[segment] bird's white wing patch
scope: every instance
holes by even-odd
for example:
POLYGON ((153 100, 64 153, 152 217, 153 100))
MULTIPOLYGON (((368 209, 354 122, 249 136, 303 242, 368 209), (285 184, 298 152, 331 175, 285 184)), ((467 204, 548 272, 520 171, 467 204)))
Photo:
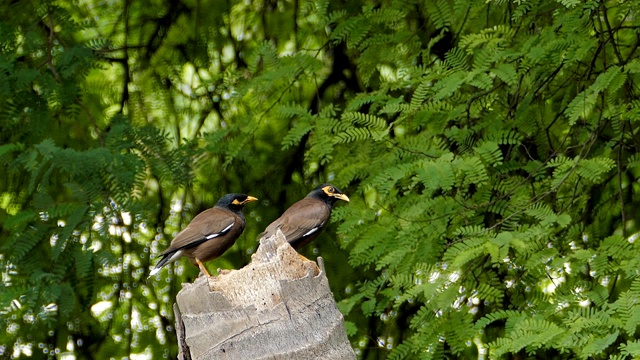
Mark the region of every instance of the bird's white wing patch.
POLYGON ((224 234, 232 228, 235 223, 235 222, 225 228, 221 231, 217 233, 210 234, 205 237, 205 239, 209 240, 215 238, 224 234))
POLYGON ((310 235, 314 233, 319 230, 319 229, 323 227, 324 223, 324 222, 318 225, 318 226, 313 228, 304 234, 303 233, 303 237, 306 236, 310 235))
POLYGON ((319 228, 320 227, 316 227, 312 229, 304 234, 303 236, 307 236, 312 234, 318 230, 319 228))

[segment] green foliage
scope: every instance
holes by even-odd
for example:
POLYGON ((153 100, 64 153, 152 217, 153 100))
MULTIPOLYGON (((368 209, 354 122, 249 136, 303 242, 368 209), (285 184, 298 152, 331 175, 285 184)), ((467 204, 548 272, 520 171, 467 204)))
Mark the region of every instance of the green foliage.
POLYGON ((77 358, 174 357, 176 352, 171 305, 181 282, 192 280, 198 270, 182 261, 145 283, 149 268, 177 231, 226 192, 246 192, 265 201, 246 211, 248 226, 236 246, 211 266, 237 269, 248 262, 258 234, 288 206, 317 184, 331 180, 353 200, 334 209, 331 226, 306 252, 323 254, 336 300, 347 321, 346 328, 359 358, 419 359, 463 358, 634 358, 639 356, 640 296, 637 201, 640 161, 637 140, 639 58, 637 9, 632 2, 576 1, 367 1, 363 0, 260 3, 204 1, 78 2, 18 1, 0 3, 0 169, 0 264, 4 286, 0 300, 0 357, 69 353, 77 358))
MULTIPOLYGON (((340 216, 339 232, 353 264, 386 274, 394 280, 361 300, 368 314, 379 316, 391 310, 400 314, 397 321, 380 321, 376 330, 405 340, 388 354, 392 358, 455 356, 466 358, 486 352, 492 357, 519 353, 542 358, 562 354, 580 358, 607 357, 625 350, 617 345, 636 335, 635 314, 611 311, 613 303, 630 298, 626 290, 638 274, 629 272, 626 264, 635 263, 636 244, 628 237, 637 231, 633 208, 636 171, 624 171, 625 163, 636 163, 630 132, 636 128, 613 107, 632 108, 637 95, 636 78, 629 69, 635 60, 635 50, 620 50, 637 42, 623 27, 637 28, 628 18, 612 16, 622 10, 617 5, 591 4, 492 4, 484 22, 478 19, 445 15, 444 5, 436 2, 425 5, 436 29, 456 29, 456 40, 442 57, 425 42, 423 46, 429 50, 429 68, 410 68, 408 62, 425 59, 425 53, 412 52, 410 45, 390 61, 381 53, 376 61, 362 61, 365 54, 353 54, 363 81, 372 88, 365 94, 357 93, 347 101, 346 109, 361 112, 360 119, 392 116, 386 122, 389 133, 382 138, 354 123, 340 132, 333 168, 348 168, 352 162, 367 162, 371 165, 359 167, 359 175, 345 177, 345 184, 357 179, 364 202, 351 204, 340 216), (532 19, 552 8, 555 14, 538 23, 532 19), (599 42, 583 31, 585 27, 602 34, 599 42), (515 10, 511 18, 500 17, 501 12, 515 10), (358 147, 357 152, 341 147, 343 143, 358 147), (594 14, 607 20, 592 24, 594 14), (414 275, 427 264, 426 275, 414 275), (534 33, 515 30, 536 27, 534 33), (476 331, 466 331, 474 322, 476 331), (358 218, 357 226, 349 218, 358 218)), ((350 44, 349 26, 336 27, 336 38, 350 44)), ((367 9, 347 22, 355 25, 367 17, 367 9)), ((372 40, 380 35, 372 28, 366 33, 372 40)), ((401 35, 381 29, 390 38, 401 35)), ((358 308, 353 306, 346 310, 349 316, 358 308)))

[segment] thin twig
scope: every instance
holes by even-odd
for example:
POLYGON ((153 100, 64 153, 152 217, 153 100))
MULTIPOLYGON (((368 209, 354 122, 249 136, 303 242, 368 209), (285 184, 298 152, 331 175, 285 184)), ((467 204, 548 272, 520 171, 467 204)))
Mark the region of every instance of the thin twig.
POLYGON ((607 9, 604 3, 601 4, 604 16, 602 16, 603 19, 607 29, 607 33, 609 34, 609 38, 611 42, 614 52, 618 61, 620 65, 624 65, 624 61, 621 54, 615 41, 615 37, 613 33, 612 28, 608 19, 607 9))
POLYGON ((503 83, 499 83, 490 89, 477 93, 473 95, 467 100, 466 105, 467 121, 470 121, 471 117, 470 110, 473 103, 474 102, 480 98, 485 96, 493 92, 499 88, 503 85, 503 83))
POLYGON ((625 237, 626 220, 625 211, 625 207, 623 190, 622 185, 622 165, 621 161, 622 155, 622 151, 624 142, 623 141, 626 122, 623 121, 620 138, 620 143, 618 144, 617 161, 618 185, 620 205, 622 228, 622 236, 625 237))
POLYGON ((49 5, 48 12, 48 19, 49 23, 48 26, 49 30, 49 34, 47 46, 47 64, 54 76, 57 82, 63 82, 55 67, 53 63, 53 57, 52 53, 53 49, 54 31, 53 20, 51 12, 51 8, 49 5))

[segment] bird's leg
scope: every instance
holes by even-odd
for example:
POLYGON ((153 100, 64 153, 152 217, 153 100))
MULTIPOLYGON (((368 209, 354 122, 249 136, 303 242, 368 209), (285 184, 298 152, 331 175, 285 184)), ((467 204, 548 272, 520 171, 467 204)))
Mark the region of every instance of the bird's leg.
POLYGON ((202 272, 208 277, 212 277, 211 276, 202 262, 197 258, 195 258, 196 263, 197 263, 200 270, 202 272))

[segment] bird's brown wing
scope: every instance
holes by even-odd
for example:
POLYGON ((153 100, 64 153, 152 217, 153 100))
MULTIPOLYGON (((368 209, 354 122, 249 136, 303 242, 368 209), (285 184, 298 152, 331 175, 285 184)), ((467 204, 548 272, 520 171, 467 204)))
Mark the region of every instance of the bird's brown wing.
POLYGON ((241 220, 238 216, 225 209, 215 207, 204 211, 199 214, 191 221, 187 227, 183 230, 172 240, 171 244, 161 255, 171 253, 183 248, 189 248, 210 240, 220 237, 229 232, 234 225, 241 220))
POLYGON ((304 198, 291 206, 276 220, 268 226, 263 235, 267 237, 275 235, 277 229, 280 229, 286 237, 288 242, 293 244, 304 238, 315 237, 326 224, 330 216, 330 208, 321 201, 309 198, 304 198))

